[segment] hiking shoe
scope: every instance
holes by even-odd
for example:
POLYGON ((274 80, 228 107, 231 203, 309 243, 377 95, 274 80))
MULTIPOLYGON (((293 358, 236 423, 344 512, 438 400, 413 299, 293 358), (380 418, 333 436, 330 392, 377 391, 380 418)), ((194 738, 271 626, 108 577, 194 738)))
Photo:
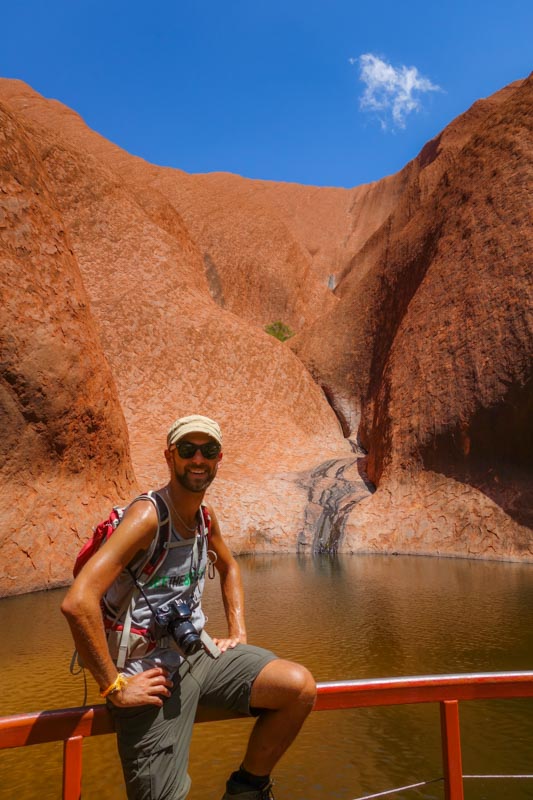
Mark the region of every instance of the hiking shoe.
POLYGON ((227 783, 227 788, 222 800, 232 800, 232 798, 236 798, 238 800, 275 800, 272 791, 273 782, 271 782, 261 789, 255 789, 251 788, 243 791, 230 791, 233 789, 237 788, 238 785, 230 780, 227 783))

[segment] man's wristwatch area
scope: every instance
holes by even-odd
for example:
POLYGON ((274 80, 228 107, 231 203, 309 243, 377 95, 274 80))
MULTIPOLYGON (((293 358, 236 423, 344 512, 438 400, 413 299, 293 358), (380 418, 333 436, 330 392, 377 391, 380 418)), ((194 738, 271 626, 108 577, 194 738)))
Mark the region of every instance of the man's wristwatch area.
POLYGON ((100 690, 100 696, 105 698, 118 692, 125 688, 128 682, 128 678, 122 673, 118 673, 115 679, 106 689, 100 690))

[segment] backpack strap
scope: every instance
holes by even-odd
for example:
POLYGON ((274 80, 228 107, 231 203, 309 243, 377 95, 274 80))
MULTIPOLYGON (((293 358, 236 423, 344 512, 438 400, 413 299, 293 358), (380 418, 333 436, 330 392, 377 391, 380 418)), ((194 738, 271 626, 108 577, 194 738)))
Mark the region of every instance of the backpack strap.
POLYGON ((201 513, 202 523, 202 532, 206 535, 207 539, 208 549, 211 542, 211 533, 212 535, 211 526, 212 526, 211 517, 207 506, 202 504, 200 509, 201 513))
POLYGON ((170 514, 168 507, 162 496, 157 492, 152 491, 138 497, 133 502, 143 499, 148 499, 153 503, 156 509, 158 517, 158 529, 147 552, 144 560, 138 568, 136 580, 143 586, 153 578, 162 565, 167 555, 171 545, 172 531, 172 526, 170 514))
POLYGON ((137 568, 138 572, 136 577, 131 573, 136 584, 115 616, 114 624, 120 617, 126 611, 118 649, 117 666, 119 670, 124 667, 128 654, 129 640, 134 609, 140 594, 139 586, 143 586, 154 577, 157 571, 162 565, 168 552, 172 533, 172 528, 169 510, 163 498, 156 492, 152 491, 146 494, 139 495, 132 503, 142 500, 148 500, 152 502, 156 509, 158 517, 158 525, 156 533, 141 565, 137 568))
POLYGON ((136 603, 140 593, 139 589, 136 586, 132 593, 128 599, 128 606, 119 643, 117 661, 117 668, 119 671, 124 668, 129 652, 129 639, 131 630, 132 618, 136 603))

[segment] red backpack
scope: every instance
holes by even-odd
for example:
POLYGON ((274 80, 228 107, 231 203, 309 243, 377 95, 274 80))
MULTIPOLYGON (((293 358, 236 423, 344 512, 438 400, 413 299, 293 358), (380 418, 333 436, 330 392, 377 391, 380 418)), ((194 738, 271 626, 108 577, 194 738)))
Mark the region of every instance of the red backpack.
POLYGON ((73 568, 73 574, 75 578, 87 562, 100 548, 110 537, 120 522, 124 514, 125 507, 114 507, 107 519, 101 522, 94 528, 92 537, 83 545, 76 558, 73 568))
MULTIPOLYGON (((157 571, 163 562, 168 552, 168 546, 172 533, 172 527, 168 508, 162 497, 156 491, 137 496, 132 502, 140 500, 149 500, 155 505, 158 516, 158 529, 153 546, 149 548, 147 560, 143 565, 138 579, 143 583, 157 571)), ((93 535, 83 546, 77 556, 73 568, 73 574, 75 578, 87 562, 105 543, 112 535, 120 523, 128 506, 122 507, 117 506, 113 508, 108 517, 97 525, 93 530, 93 535)), ((209 543, 211 531, 211 519, 207 508, 202 505, 201 509, 209 543)))

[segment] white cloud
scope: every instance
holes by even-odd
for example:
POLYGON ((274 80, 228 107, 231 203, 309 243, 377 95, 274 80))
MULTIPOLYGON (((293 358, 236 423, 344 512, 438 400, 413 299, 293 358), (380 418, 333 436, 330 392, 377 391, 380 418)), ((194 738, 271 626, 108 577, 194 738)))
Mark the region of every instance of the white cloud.
POLYGON ((366 111, 376 112, 383 129, 387 129, 392 122, 392 127, 405 128, 407 116, 414 111, 419 111, 421 107, 421 95, 426 92, 441 91, 440 87, 434 84, 428 79, 421 75, 416 67, 401 66, 396 68, 377 56, 367 52, 358 58, 349 60, 351 64, 360 63, 360 79, 365 85, 365 89, 360 99, 360 109, 366 111))

